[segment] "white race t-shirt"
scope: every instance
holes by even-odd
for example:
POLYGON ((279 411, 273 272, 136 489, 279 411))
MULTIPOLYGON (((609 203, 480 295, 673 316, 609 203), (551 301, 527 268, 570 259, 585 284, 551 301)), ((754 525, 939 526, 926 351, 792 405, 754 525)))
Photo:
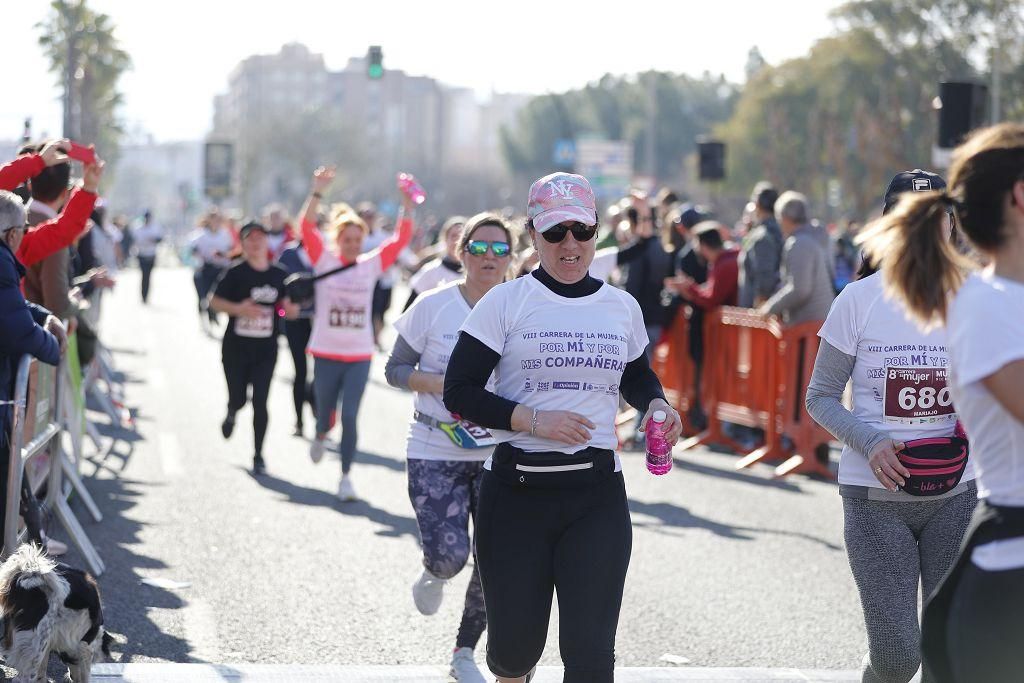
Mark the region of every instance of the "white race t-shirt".
POLYGON ((566 298, 552 292, 531 274, 495 287, 477 303, 461 329, 501 355, 495 374, 497 395, 539 410, 567 410, 584 415, 596 425, 588 444, 571 446, 521 432, 493 430, 497 439, 529 452, 554 451, 573 453, 588 447, 615 450, 618 444, 615 429, 621 376, 626 364, 642 355, 648 341, 639 305, 630 294, 605 284, 594 294, 577 298, 566 298))
MULTIPOLYGON (((459 281, 435 289, 416 299, 412 306, 395 321, 395 327, 400 336, 420 355, 418 370, 428 373, 440 374, 445 372, 461 326, 471 311, 459 288, 459 281)), ((457 446, 440 430, 414 421, 411 424, 407 442, 407 457, 415 459, 440 460, 482 461, 490 455, 494 448, 465 449, 457 446)), ((414 403, 415 410, 445 423, 455 419, 445 407, 440 394, 416 392, 414 403)))
MULTIPOLYGON (((885 296, 880 272, 847 285, 837 297, 818 335, 841 352, 856 358, 851 379, 853 390, 853 416, 898 441, 930 437, 947 437, 953 434, 957 420, 957 413, 947 384, 950 360, 944 330, 936 328, 926 334, 906 315, 902 304, 885 296)), ((845 485, 884 488, 871 471, 866 455, 844 444, 840 463, 839 483, 845 485)), ((961 481, 974 479, 973 452, 961 481)))
POLYGON ((446 284, 464 278, 464 273, 454 271, 445 265, 442 259, 438 259, 421 268, 409 281, 410 288, 419 295, 423 293, 446 284))
MULTIPOLYGON (((952 360, 951 384, 963 422, 971 441, 971 456, 978 465, 978 496, 995 505, 1024 507, 1024 425, 1004 408, 980 381, 1013 362, 1024 359, 1024 285, 988 273, 971 275, 961 288, 949 308, 947 324, 952 360)), ((973 549, 972 561, 981 568, 994 571, 1024 567, 1024 537, 985 543, 973 549)))
POLYGON ((153 257, 156 255, 158 243, 163 239, 163 231, 162 227, 154 222, 140 224, 132 230, 132 236, 134 240, 134 250, 138 256, 149 257, 153 257))
MULTIPOLYGON (((335 275, 325 277, 315 282, 315 309, 311 336, 307 351, 316 357, 350 362, 371 359, 374 350, 371 312, 371 308, 374 286, 382 271, 380 253, 360 255, 356 266, 335 275)), ((340 267, 341 263, 337 257, 325 248, 313 269, 318 274, 340 267)))
POLYGON ((190 241, 190 246, 195 252, 201 263, 225 267, 230 266, 231 260, 227 255, 233 250, 234 245, 232 237, 229 231, 224 229, 212 230, 204 228, 200 228, 194 232, 190 241))

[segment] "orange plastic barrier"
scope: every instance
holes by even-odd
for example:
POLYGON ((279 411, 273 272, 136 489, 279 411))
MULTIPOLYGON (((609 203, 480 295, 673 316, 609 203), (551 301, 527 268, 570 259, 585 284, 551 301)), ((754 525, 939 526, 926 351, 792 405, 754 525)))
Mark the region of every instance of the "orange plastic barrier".
MULTIPOLYGON (((707 413, 707 430, 682 442, 683 450, 707 443, 725 443, 741 454, 750 448, 729 437, 723 428, 725 422, 764 430, 764 443, 746 453, 736 466, 738 470, 760 461, 786 460, 776 468, 776 476, 799 473, 832 477, 828 464, 827 451, 831 436, 814 422, 806 412, 803 399, 817 350, 819 322, 810 322, 784 329, 776 317, 766 318, 746 308, 722 307, 705 318, 705 365, 703 383, 703 404, 707 413)), ((681 353, 685 354, 686 338, 673 335, 672 345, 683 347, 681 353)), ((678 354, 681 350, 674 348, 668 354, 678 354)))
POLYGON ((679 413, 683 420, 685 433, 690 434, 696 431, 688 422, 688 415, 697 398, 694 383, 695 368, 688 349, 689 329, 689 321, 685 310, 679 309, 672 323, 655 345, 652 356, 652 367, 661 381, 667 400, 679 413))
POLYGON ((812 321, 784 328, 782 341, 783 353, 782 375, 780 379, 781 405, 782 433, 789 439, 792 446, 792 455, 783 463, 776 468, 776 476, 782 476, 791 473, 808 473, 830 478, 835 477, 829 466, 829 452, 832 436, 811 417, 805 407, 806 388, 810 380, 820 342, 818 334, 823 321, 812 321))

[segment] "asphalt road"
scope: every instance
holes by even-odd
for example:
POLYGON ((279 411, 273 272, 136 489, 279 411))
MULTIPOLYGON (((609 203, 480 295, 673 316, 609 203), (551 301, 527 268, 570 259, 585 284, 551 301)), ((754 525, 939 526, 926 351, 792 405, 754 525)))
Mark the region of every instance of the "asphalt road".
MULTIPOLYGON (((270 476, 257 481, 247 471, 252 453, 251 411, 243 409, 231 441, 219 435, 226 399, 218 340, 201 332, 189 270, 158 267, 147 307, 139 303, 137 271, 127 270, 103 305, 102 335, 125 379, 128 402, 136 413, 137 435, 103 426, 103 433, 118 440, 103 462, 86 462, 82 470, 107 519, 95 525, 74 505, 109 569, 100 579, 109 627, 126 636, 117 661, 329 665, 444 665, 450 657, 468 571, 451 581, 440 613, 428 619, 414 610, 409 587, 419 571, 416 528, 406 489, 403 455, 412 397, 387 386, 383 379, 384 356, 375 359, 360 417, 360 452, 353 474, 362 502, 342 504, 333 497, 341 468, 335 456, 315 465, 307 458, 308 440, 292 436, 291 361, 283 341, 271 394, 271 421, 265 452, 270 476)), ((843 547, 840 499, 835 484, 798 477, 774 481, 767 465, 736 473, 733 456, 702 450, 676 455, 674 471, 661 478, 647 474, 641 454, 623 454, 635 541, 617 639, 618 664, 628 667, 788 667, 823 670, 855 670, 867 646, 858 601, 843 547)), ((558 665, 556 609, 542 664, 558 665)))

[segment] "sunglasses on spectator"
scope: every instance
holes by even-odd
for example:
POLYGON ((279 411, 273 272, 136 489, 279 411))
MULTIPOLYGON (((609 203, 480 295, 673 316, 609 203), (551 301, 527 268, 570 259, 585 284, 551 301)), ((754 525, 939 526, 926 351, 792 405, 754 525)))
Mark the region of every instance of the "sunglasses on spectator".
POLYGON ((588 241, 594 237, 597 231, 598 225, 588 226, 578 222, 569 227, 562 225, 557 225, 540 234, 549 243, 557 244, 563 241, 567 233, 572 232, 574 239, 579 242, 584 242, 588 241))
POLYGON ((510 246, 508 242, 498 241, 473 240, 467 243, 465 250, 469 253, 476 256, 483 256, 489 248, 495 257, 504 257, 510 255, 510 246))

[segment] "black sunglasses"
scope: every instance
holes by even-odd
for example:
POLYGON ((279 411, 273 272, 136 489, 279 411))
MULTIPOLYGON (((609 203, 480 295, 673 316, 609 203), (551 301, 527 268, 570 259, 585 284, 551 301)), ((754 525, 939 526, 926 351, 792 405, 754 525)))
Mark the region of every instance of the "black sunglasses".
POLYGON ((567 234, 571 232, 575 240, 579 242, 586 242, 593 238, 596 234, 599 225, 588 226, 578 222, 569 227, 562 225, 557 225, 541 233, 543 237, 547 242, 555 244, 562 242, 567 234))

